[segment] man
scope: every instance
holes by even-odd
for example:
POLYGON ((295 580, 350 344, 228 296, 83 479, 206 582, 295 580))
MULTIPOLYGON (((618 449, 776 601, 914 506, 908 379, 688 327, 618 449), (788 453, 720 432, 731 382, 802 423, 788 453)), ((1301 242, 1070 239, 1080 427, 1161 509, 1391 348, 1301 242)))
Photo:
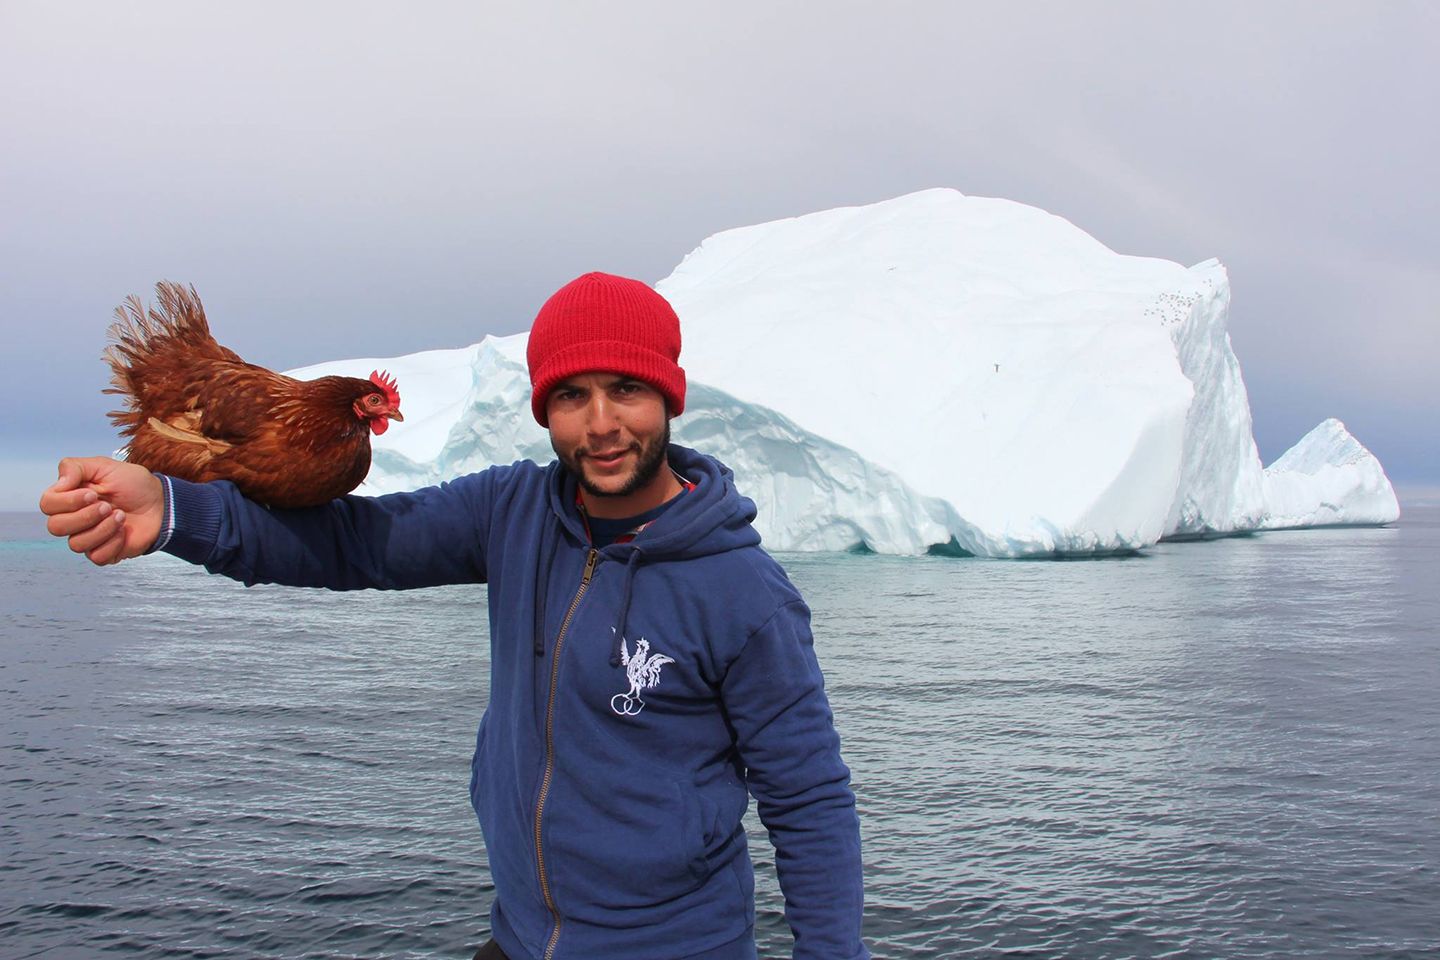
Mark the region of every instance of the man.
POLYGON ((160 549, 242 581, 349 589, 488 583, 492 693, 477 735, 469 792, 485 837, 497 894, 490 913, 494 940, 476 955, 521 960, 728 960, 755 957, 753 875, 741 819, 752 792, 774 845, 796 958, 868 958, 859 936, 862 901, 858 821, 812 646, 807 608, 778 565, 758 546, 753 503, 735 492, 730 471, 711 458, 669 443, 669 419, 683 412, 685 397, 678 318, 661 296, 638 281, 593 272, 568 283, 547 301, 534 321, 527 353, 535 419, 549 430, 558 463, 499 466, 424 490, 378 498, 348 497, 309 510, 268 510, 245 500, 230 483, 192 484, 104 458, 61 461, 60 478, 41 498, 51 530, 99 565, 160 549))

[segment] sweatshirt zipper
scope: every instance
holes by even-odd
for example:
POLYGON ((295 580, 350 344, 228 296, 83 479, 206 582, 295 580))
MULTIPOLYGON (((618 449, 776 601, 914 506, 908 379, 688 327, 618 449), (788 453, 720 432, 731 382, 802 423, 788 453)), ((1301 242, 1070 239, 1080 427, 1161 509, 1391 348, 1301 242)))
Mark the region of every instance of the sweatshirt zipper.
MULTIPOLYGON (((543 777, 536 803, 534 826, 534 838, 540 884, 544 900, 553 918, 554 927, 544 953, 544 960, 551 960, 561 931, 562 920, 553 899, 545 869, 543 849, 541 841, 542 816, 554 770, 554 710, 561 650, 567 631, 577 607, 587 589, 598 561, 598 551, 592 547, 588 552, 581 582, 564 617, 554 645, 551 668, 545 727, 546 759, 543 777)), ((545 598, 538 598, 542 604, 545 598)))

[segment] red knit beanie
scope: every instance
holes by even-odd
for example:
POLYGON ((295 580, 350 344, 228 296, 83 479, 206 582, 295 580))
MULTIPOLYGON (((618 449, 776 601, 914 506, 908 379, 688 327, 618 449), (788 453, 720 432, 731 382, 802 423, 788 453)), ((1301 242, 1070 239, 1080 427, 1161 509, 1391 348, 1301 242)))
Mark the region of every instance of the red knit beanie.
POLYGON ((607 372, 629 376, 653 386, 666 398, 670 417, 683 412, 687 378, 678 363, 681 342, 678 316, 668 302, 648 285, 640 281, 592 271, 568 283, 550 297, 540 309, 530 332, 526 355, 532 387, 532 412, 541 426, 548 427, 546 404, 550 390, 561 381, 578 373, 607 372))

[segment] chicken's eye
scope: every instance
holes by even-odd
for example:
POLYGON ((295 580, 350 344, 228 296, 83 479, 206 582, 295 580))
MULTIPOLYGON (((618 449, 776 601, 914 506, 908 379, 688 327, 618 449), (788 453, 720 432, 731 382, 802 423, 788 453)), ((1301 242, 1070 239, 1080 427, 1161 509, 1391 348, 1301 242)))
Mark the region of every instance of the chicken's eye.
POLYGON ((367 397, 367 404, 372 407, 380 404, 380 396, 376 394, 372 394, 367 397))

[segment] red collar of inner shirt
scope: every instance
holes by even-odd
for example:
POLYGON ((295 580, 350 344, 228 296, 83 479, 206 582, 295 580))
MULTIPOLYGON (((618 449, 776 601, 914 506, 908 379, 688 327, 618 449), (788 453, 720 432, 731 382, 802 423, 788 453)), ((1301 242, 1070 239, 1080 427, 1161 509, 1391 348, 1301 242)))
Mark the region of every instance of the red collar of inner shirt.
MULTIPOLYGON (((594 540, 579 487, 577 484, 575 499, 575 504, 584 524, 587 538, 593 544, 594 540)), ((619 536, 612 542, 617 544, 631 542, 647 527, 655 521, 651 520, 640 524, 619 536)), ((686 492, 692 491, 696 488, 696 484, 672 470, 672 473, 686 492)))

